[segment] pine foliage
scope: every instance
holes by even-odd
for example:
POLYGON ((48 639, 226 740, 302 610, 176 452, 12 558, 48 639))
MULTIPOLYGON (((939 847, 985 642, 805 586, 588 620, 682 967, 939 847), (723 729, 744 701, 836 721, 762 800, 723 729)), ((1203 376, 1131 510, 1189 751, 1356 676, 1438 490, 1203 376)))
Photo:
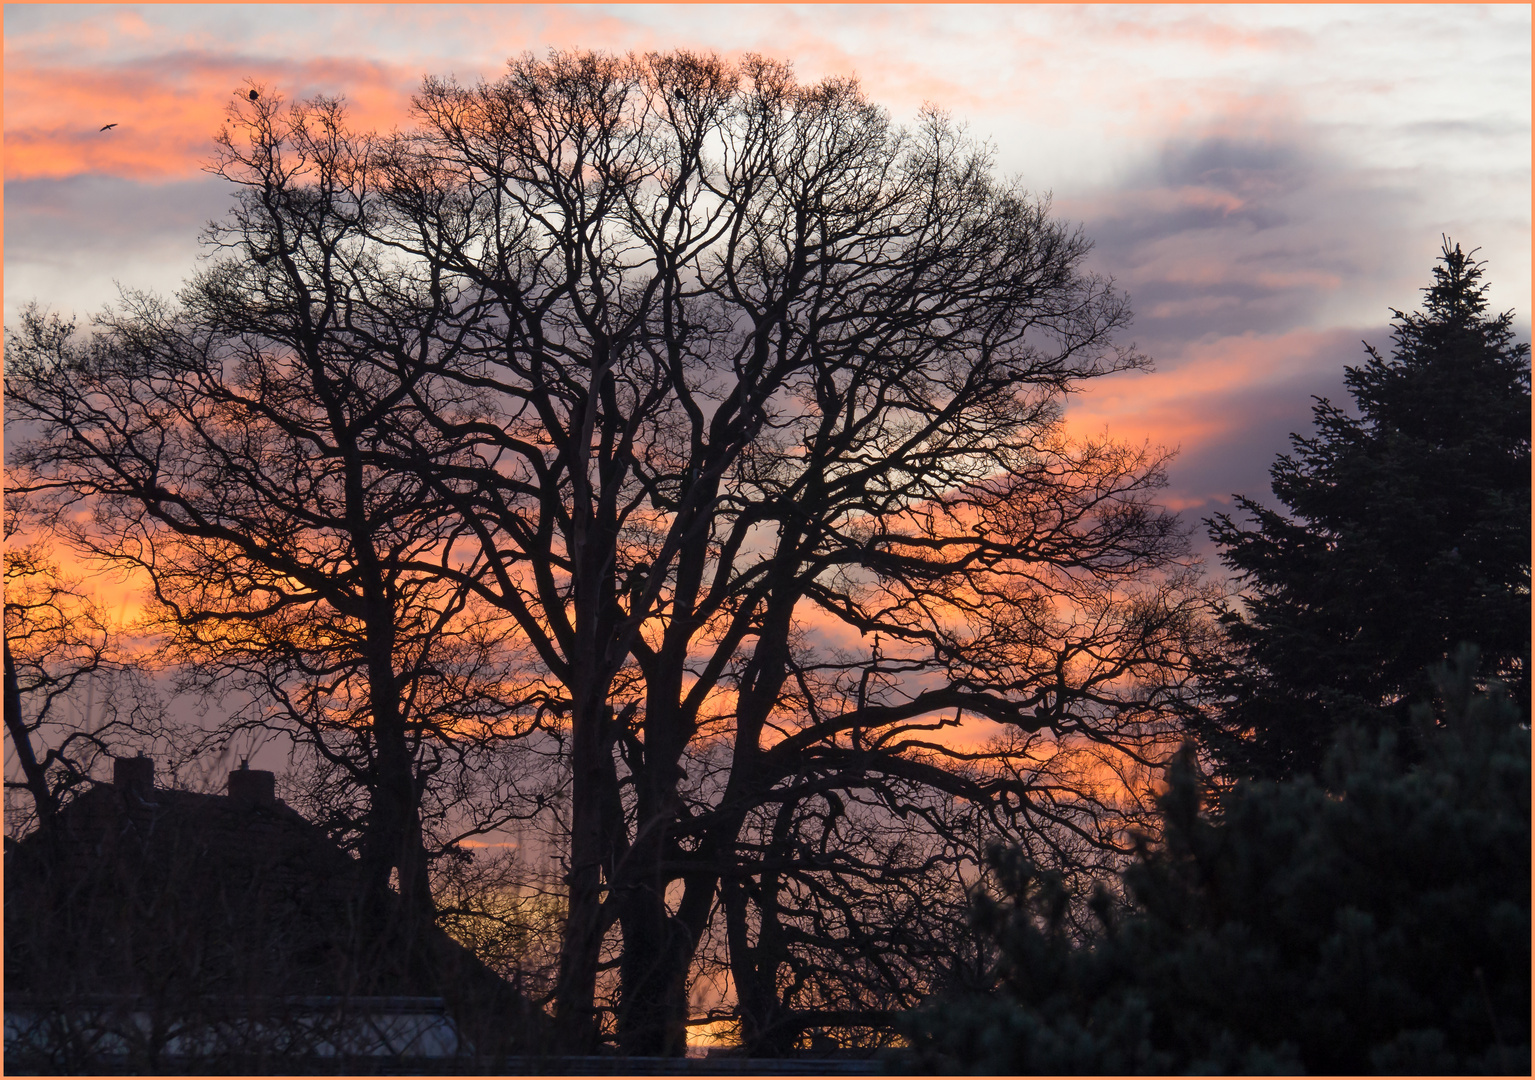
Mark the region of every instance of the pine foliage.
POLYGON ((1530 345, 1515 341, 1511 312, 1489 316, 1482 264, 1446 239, 1421 313, 1394 312, 1394 348, 1387 358, 1368 345, 1365 363, 1345 370, 1357 414, 1318 398, 1312 436, 1292 436, 1293 451, 1278 458, 1271 470, 1273 492, 1287 513, 1240 496, 1236 504, 1251 520, 1245 527, 1223 513, 1207 522, 1225 564, 1239 576, 1242 604, 1224 613, 1234 661, 1215 679, 1229 702, 1200 736, 1232 776, 1281 777, 1315 771, 1339 721, 1402 727, 1411 701, 1427 698, 1424 671, 1464 641, 1479 645, 1487 674, 1502 679, 1527 711, 1530 698, 1530 345))
POLYGON ((1167 829, 1161 844, 1144 846, 1123 878, 1136 910, 1117 921, 1104 893, 1093 899, 1104 929, 1086 944, 1072 941, 1064 915, 1070 899, 1057 878, 1037 872, 1013 850, 993 853, 1001 888, 978 902, 979 920, 1000 948, 996 990, 990 997, 937 1004, 914 1021, 914 1041, 929 1067, 942 1071, 1026 1074, 1179 1073, 1522 1073, 1530 1069, 1530 732, 1499 686, 1480 694, 1473 688, 1474 649, 1439 670, 1441 724, 1426 705, 1413 710, 1422 757, 1406 766, 1396 734, 1351 728, 1331 748, 1321 778, 1236 784, 1216 822, 1201 812, 1201 790, 1191 753, 1173 771, 1162 804, 1167 829))

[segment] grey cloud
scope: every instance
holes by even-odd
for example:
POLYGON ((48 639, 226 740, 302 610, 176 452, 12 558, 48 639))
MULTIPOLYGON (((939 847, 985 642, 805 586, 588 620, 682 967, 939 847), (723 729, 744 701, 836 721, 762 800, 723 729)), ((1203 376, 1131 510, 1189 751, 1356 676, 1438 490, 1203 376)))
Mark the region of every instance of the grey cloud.
POLYGON ((62 251, 99 245, 118 249, 139 244, 147 237, 197 235, 207 220, 220 216, 232 205, 231 185, 213 176, 184 182, 149 184, 102 176, 85 175, 63 179, 36 179, 5 183, 7 255, 11 244, 18 243, 30 251, 62 251))
POLYGON ((99 176, 80 176, 61 180, 45 179, 5 183, 5 272, 6 320, 11 320, 22 305, 32 300, 60 312, 86 316, 117 297, 116 283, 169 294, 196 269, 199 236, 207 222, 225 215, 234 197, 228 183, 213 176, 185 182, 152 184, 99 176))
POLYGON ((1244 422, 1228 436, 1183 453, 1171 463, 1169 495, 1177 499, 1182 520, 1193 530, 1194 549, 1213 567, 1218 562, 1216 548, 1208 540, 1203 522, 1216 513, 1232 511, 1237 494, 1278 507, 1269 487, 1269 469, 1277 455, 1291 451, 1290 434, 1311 435, 1313 396, 1326 397, 1341 405, 1348 401, 1342 379, 1343 364, 1355 359, 1339 357, 1335 373, 1318 371, 1261 391, 1247 391, 1209 404, 1213 407, 1232 410, 1242 416, 1244 422))
POLYGON ((1399 129, 1402 136, 1410 139, 1441 140, 1448 138, 1494 139, 1498 140, 1521 137, 1528 139, 1530 132, 1528 124, 1522 124, 1512 119, 1500 118, 1494 119, 1480 118, 1476 119, 1448 119, 1413 121, 1402 124, 1399 129))
POLYGON ((1375 315, 1393 300, 1378 287, 1399 270, 1395 263, 1409 238, 1400 236, 1405 196, 1372 173, 1313 148, 1304 132, 1280 136, 1227 136, 1169 140, 1116 184, 1059 204, 1062 212, 1082 221, 1095 246, 1094 265, 1113 276, 1132 297, 1138 339, 1153 355, 1179 352, 1191 341, 1245 333, 1272 333, 1326 322, 1322 314, 1340 303, 1381 296, 1375 315))
MULTIPOLYGON (((1202 519, 1230 508, 1233 493, 1271 503, 1268 471, 1276 455, 1290 450, 1290 433, 1311 433, 1313 395, 1348 406, 1342 371, 1363 360, 1362 339, 1389 350, 1388 308, 1414 310, 1420 303, 1439 229, 1412 224, 1425 220, 1410 180, 1329 149, 1314 132, 1296 131, 1167 140, 1114 184, 1057 204, 1061 214, 1080 221, 1096 245, 1092 262, 1130 295, 1136 315, 1132 336, 1163 372, 1174 374, 1188 360, 1227 340, 1238 363, 1244 338, 1289 340, 1305 353, 1283 355, 1284 371, 1229 390, 1191 393, 1185 404, 1192 419, 1222 417, 1221 433, 1187 445, 1170 466, 1168 501, 1180 506, 1197 549, 1214 568, 1217 554, 1204 535, 1202 519), (1293 330, 1324 331, 1309 339, 1293 330)), ((1492 243, 1484 236, 1455 236, 1467 244, 1492 243)), ((1463 135, 1476 130, 1477 121, 1467 121, 1463 135)))
POLYGON ((1172 140, 1163 146, 1155 173, 1167 184, 1201 184, 1240 194, 1287 192, 1296 190, 1314 177, 1316 170, 1296 146, 1257 139, 1236 139, 1219 135, 1196 140, 1172 140))

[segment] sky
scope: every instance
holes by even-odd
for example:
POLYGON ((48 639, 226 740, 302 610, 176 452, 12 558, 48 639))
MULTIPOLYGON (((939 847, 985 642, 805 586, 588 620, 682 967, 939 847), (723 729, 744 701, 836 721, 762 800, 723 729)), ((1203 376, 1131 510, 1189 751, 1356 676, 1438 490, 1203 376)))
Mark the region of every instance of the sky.
POLYGON ((792 62, 802 81, 850 74, 901 123, 933 104, 993 146, 999 170, 1052 199, 1055 212, 1095 240, 1091 264, 1129 294, 1137 319, 1126 337, 1157 362, 1154 371, 1102 379, 1070 405, 1072 429, 1177 450, 1164 500, 1193 527, 1239 494, 1267 496, 1267 469, 1292 431, 1309 432, 1312 394, 1344 400, 1342 369, 1363 359, 1362 339, 1389 348, 1390 308, 1416 309, 1443 236, 1481 250, 1497 310, 1514 309, 1521 338, 1527 339, 1531 301, 1531 11, 1528 5, 1197 6, 869 5, 9 5, 4 8, 4 315, 8 324, 29 300, 83 319, 113 301, 121 287, 171 292, 197 265, 200 229, 231 206, 231 189, 203 171, 226 106, 248 81, 289 99, 342 94, 359 128, 408 127, 411 94, 427 75, 494 80, 509 57, 558 49, 754 52, 792 62))

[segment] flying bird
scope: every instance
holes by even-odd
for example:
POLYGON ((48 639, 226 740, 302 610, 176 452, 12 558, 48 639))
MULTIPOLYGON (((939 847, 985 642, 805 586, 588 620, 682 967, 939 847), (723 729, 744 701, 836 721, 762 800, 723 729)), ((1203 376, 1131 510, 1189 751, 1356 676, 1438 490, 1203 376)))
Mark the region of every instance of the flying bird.
POLYGON ((119 124, 115 123, 110 123, 105 125, 98 130, 102 131, 106 131, 116 127, 119 124))

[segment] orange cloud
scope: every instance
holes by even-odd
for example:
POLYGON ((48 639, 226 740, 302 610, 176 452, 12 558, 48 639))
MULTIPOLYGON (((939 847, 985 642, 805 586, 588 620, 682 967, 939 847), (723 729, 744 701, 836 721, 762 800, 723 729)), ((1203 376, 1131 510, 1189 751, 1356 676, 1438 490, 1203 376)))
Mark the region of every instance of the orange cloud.
POLYGON ((362 129, 386 129, 403 121, 411 91, 420 75, 400 67, 368 61, 323 59, 266 63, 239 56, 212 56, 182 52, 150 63, 98 68, 9 63, 6 72, 6 131, 4 165, 7 180, 55 179, 84 174, 101 174, 143 181, 181 180, 197 174, 211 157, 214 136, 249 78, 266 93, 293 100, 323 93, 345 96, 354 125, 362 129), (108 132, 98 129, 108 122, 119 125, 108 132))
POLYGON ((1075 439, 1096 435, 1107 429, 1117 439, 1191 451, 1243 430, 1251 416, 1230 401, 1235 395, 1262 396, 1266 387, 1287 385, 1316 367, 1316 357, 1336 347, 1339 333, 1300 330, 1273 336, 1247 334, 1190 345, 1178 362, 1153 373, 1131 372, 1104 378, 1071 402, 1066 417, 1067 430, 1075 439))

